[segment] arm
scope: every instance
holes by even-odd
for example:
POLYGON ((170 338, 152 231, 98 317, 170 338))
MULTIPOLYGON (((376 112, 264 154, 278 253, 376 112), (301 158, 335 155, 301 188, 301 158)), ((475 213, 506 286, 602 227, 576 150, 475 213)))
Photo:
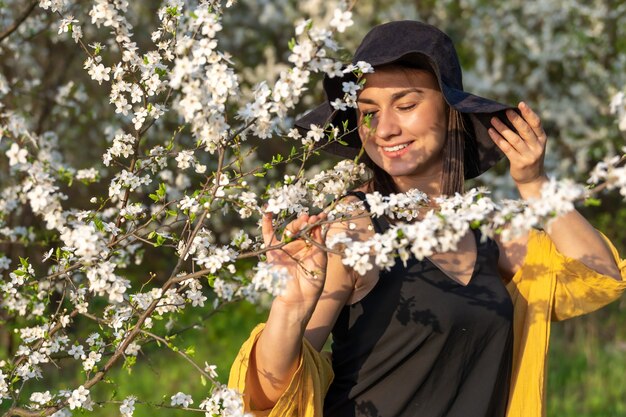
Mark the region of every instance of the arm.
MULTIPOLYGON (((507 117, 516 129, 516 133, 495 117, 492 121, 493 128, 489 130, 490 136, 510 161, 510 172, 522 199, 539 198, 543 184, 547 181, 543 163, 547 138, 541 124, 540 118, 524 103, 520 103, 519 108, 521 115, 511 110, 507 110, 507 117)), ((581 214, 575 210, 552 221, 546 232, 558 250, 565 256, 577 260, 598 273, 609 276, 617 280, 621 280, 621 275, 614 256, 602 237, 587 221, 581 214)), ((525 248, 528 236, 524 236, 511 242, 500 243, 504 250, 501 267, 509 278, 521 267, 526 253, 525 248)))
MULTIPOLYGON (((307 326, 314 328, 306 333, 307 338, 318 350, 323 345, 339 312, 352 290, 351 278, 338 255, 331 254, 327 256, 324 250, 314 245, 308 245, 300 238, 284 246, 282 250, 268 252, 268 261, 279 267, 286 267, 293 278, 289 283, 284 294, 275 298, 271 308, 268 320, 252 351, 246 384, 251 403, 255 409, 271 409, 288 386, 299 365, 303 337, 307 326), (311 272, 317 272, 317 277, 311 276, 311 272)), ((320 217, 303 215, 290 224, 287 229, 293 233, 318 221, 320 217)), ((280 242, 275 238, 270 216, 263 218, 263 233, 266 245, 275 245, 280 242)), ((313 229, 312 236, 316 243, 322 244, 323 240, 319 227, 313 229)), ((333 224, 329 233, 334 229, 333 224)))

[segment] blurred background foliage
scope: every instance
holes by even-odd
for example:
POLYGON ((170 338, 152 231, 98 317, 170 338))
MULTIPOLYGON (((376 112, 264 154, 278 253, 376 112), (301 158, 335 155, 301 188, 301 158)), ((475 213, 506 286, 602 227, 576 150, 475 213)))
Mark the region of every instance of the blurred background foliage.
MULTIPOLYGON (((626 85, 626 0, 512 0, 501 3, 483 0, 360 0, 353 6, 355 25, 339 37, 344 59, 371 26, 390 20, 412 18, 432 23, 447 32, 455 41, 461 58, 467 90, 513 104, 523 99, 540 112, 551 142, 546 166, 551 174, 585 180, 591 167, 606 154, 618 151, 624 144, 624 137, 609 109, 610 97, 626 85)), ((108 102, 106 87, 90 81, 82 66, 84 55, 66 34, 57 35, 59 17, 36 9, 10 38, 0 43, 0 72, 12 87, 2 100, 6 108, 18 109, 36 125, 30 127, 37 133, 55 131, 66 161, 80 169, 97 164, 108 145, 106 138, 121 122, 108 102)), ((626 415, 626 299, 620 300, 595 314, 553 325, 548 384, 548 416, 606 417, 626 415)), ((301 18, 328 19, 335 3, 321 0, 240 0, 224 17, 219 49, 229 52, 242 80, 242 95, 250 95, 255 83, 266 79, 270 84, 284 68, 294 22, 301 18)), ((197 361, 217 364, 220 380, 226 382, 230 364, 249 331, 267 315, 265 308, 241 302, 213 311, 212 307, 187 309, 182 321, 157 323, 167 328, 178 349, 186 349, 197 361)), ((172 393, 182 391, 201 399, 207 388, 173 351, 152 356, 147 344, 131 371, 119 368, 108 379, 115 382, 113 399, 122 400, 128 393, 166 406, 172 393), (129 372, 129 377, 120 378, 115 375, 129 372)), ((617 196, 604 195, 601 206, 580 208, 588 219, 615 243, 622 254, 626 254, 626 209, 617 196)), ((161 2, 133 1, 129 18, 140 50, 151 50, 150 34, 157 26, 156 12, 161 2)), ((143 255, 145 261, 128 269, 128 277, 141 286, 148 272, 170 271, 176 259, 168 259, 159 248, 143 255)), ((479 180, 500 196, 511 196, 511 186, 503 164, 479 180)), ((92 195, 106 194, 106 181, 86 187, 68 184, 65 191, 77 208, 92 195)), ((2 0, 0 4, 0 34, 27 6, 27 2, 2 0)), ((44 248, 0 243, 0 250, 16 260, 18 256, 40 259, 44 248)), ((0 359, 11 355, 15 348, 11 331, 18 323, 4 321, 0 330, 0 359)), ((265 162, 278 153, 289 151, 280 140, 265 141, 258 157, 265 162)), ((324 99, 318 78, 300 105, 300 113, 324 99)), ((88 42, 110 42, 107 30, 82 25, 88 42)), ((154 128, 149 140, 164 142, 171 135, 174 125, 165 121, 154 128)), ((180 415, 180 411, 160 410, 138 404, 135 416, 180 415)), ((77 1, 72 11, 81 22, 88 22, 89 4, 77 1)), ((65 368, 57 376, 58 381, 79 380, 80 369, 65 368)), ((110 406, 94 411, 94 415, 108 416, 119 411, 110 406)), ((325 155, 317 161, 319 170, 335 161, 325 155)), ((36 230, 39 220, 19 218, 19 224, 30 223, 36 230)), ((9 172, 5 161, 0 159, 0 176, 9 172)), ((224 220, 221 232, 228 235, 230 223, 224 220)), ((40 390, 52 387, 31 387, 40 390)))

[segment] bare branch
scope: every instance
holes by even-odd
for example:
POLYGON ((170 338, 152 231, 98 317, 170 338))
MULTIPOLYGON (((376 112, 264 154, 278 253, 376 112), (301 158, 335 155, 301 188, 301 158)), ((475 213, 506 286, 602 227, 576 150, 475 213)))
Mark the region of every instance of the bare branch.
POLYGON ((31 3, 27 7, 25 11, 20 15, 17 18, 13 24, 7 28, 4 32, 0 34, 0 42, 1 42, 19 28, 19 27, 28 17, 31 14, 38 3, 38 0, 31 0, 31 3))

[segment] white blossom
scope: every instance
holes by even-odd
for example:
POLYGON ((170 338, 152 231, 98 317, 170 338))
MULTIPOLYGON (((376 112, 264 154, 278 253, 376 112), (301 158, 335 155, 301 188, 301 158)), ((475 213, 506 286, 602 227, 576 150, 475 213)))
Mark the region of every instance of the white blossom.
POLYGON ((334 11, 333 18, 330 23, 330 26, 335 28, 339 32, 344 32, 347 28, 353 24, 352 16, 352 12, 348 11, 344 11, 337 9, 334 11))
POLYGON ((13 143, 10 148, 6 153, 6 154, 9 159, 9 166, 13 166, 21 164, 27 164, 27 159, 28 151, 19 147, 18 143, 13 143))
POLYGON ((87 407, 91 401, 89 390, 88 390, 82 385, 76 389, 72 391, 68 399, 68 404, 69 408, 73 410, 77 408, 87 407))
POLYGON ((135 405, 136 397, 132 396, 128 396, 130 397, 125 398, 120 406, 120 412, 122 416, 123 417, 132 417, 135 409, 135 405))
POLYGON ((178 392, 178 393, 172 396, 171 399, 171 405, 173 406, 177 406, 179 405, 183 407, 187 407, 191 404, 193 404, 193 400, 191 396, 191 395, 184 394, 183 392, 178 392))

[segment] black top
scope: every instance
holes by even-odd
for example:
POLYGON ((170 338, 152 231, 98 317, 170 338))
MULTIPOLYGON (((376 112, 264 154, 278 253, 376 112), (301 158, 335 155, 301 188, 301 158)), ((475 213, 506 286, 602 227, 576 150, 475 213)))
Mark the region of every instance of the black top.
MULTIPOLYGON (((411 258, 405 267, 399 259, 390 271, 382 271, 374 288, 361 300, 343 308, 333 329, 332 359, 335 376, 325 400, 324 417, 504 417, 508 397, 513 347, 512 302, 497 270, 499 249, 493 240, 480 241, 478 232, 474 232, 477 249, 477 259, 470 282, 464 286, 451 279, 427 259, 421 261, 411 258)), ((373 220, 378 233, 389 225, 379 218, 373 220)), ((363 193, 355 193, 359 198, 364 199, 363 193)))

